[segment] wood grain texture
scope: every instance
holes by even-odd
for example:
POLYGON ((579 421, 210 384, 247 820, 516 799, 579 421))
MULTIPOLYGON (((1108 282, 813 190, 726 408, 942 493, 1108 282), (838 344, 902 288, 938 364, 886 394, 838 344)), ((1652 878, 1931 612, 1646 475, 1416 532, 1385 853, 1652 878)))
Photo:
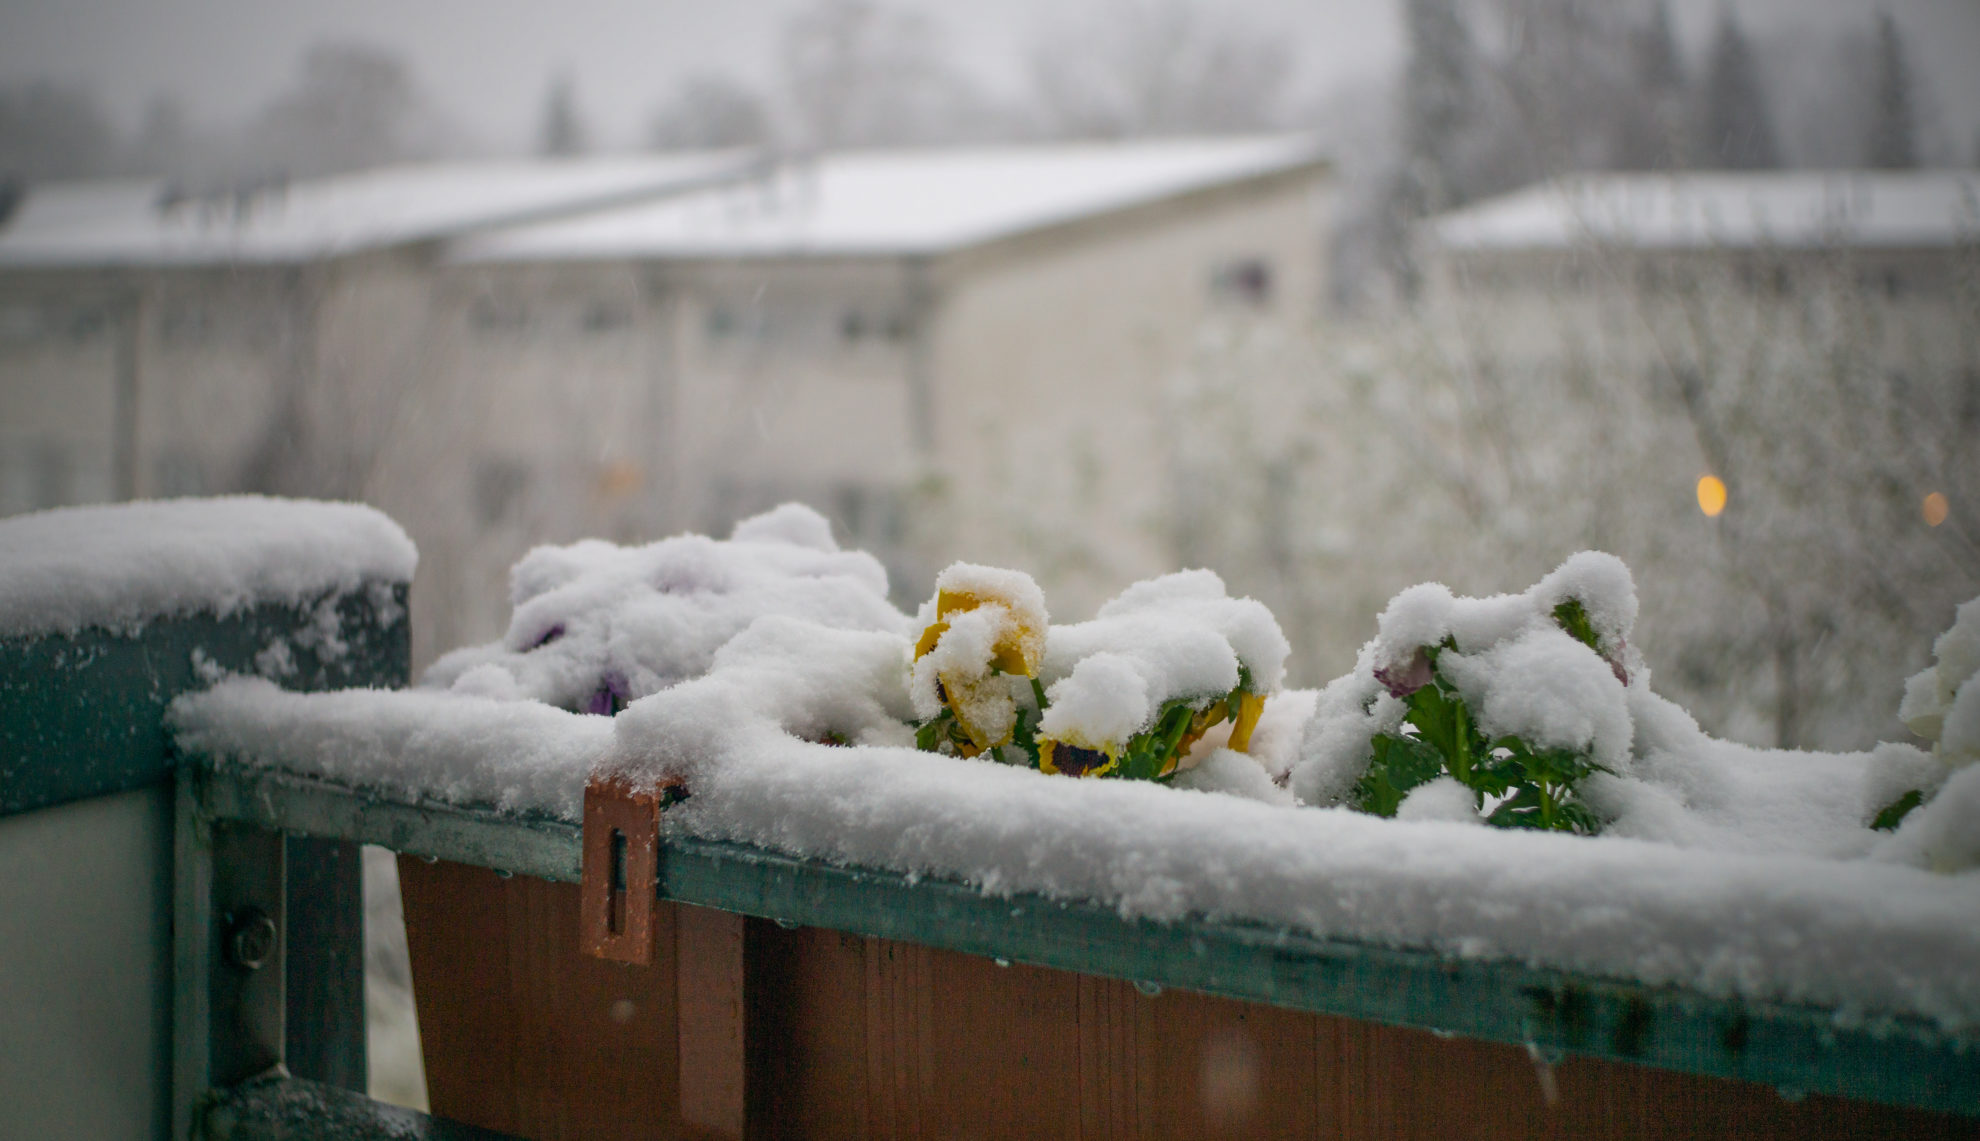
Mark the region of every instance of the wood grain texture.
POLYGON ((679 1137, 674 913, 670 907, 657 908, 654 919, 660 954, 645 968, 583 956, 579 949, 579 888, 456 864, 401 857, 399 866, 431 1107, 437 1116, 536 1139, 670 1139, 679 1137))
POLYGON ((1822 1097, 1789 1100, 1767 1087, 1574 1057, 1553 1066, 1554 1100, 1526 1049, 1287 1010, 1171 989, 1148 995, 1129 982, 1019 965, 907 943, 660 905, 654 965, 628 968, 577 954, 577 889, 452 865, 400 861, 434 1112, 463 1121, 533 1137, 678 1137, 682 1097, 722 1109, 698 1114, 717 1134, 755 1138, 1173 1138, 1322 1137, 1377 1141, 1589 1138, 1980 1138, 1980 1120, 1822 1097), (621 1024, 610 1015, 620 1001, 637 1014, 621 1024))
POLYGON ((672 912, 675 927, 678 1027, 679 1110, 684 1136, 742 1141, 746 1124, 746 1040, 745 921, 742 916, 698 907, 661 905, 659 910, 672 912))

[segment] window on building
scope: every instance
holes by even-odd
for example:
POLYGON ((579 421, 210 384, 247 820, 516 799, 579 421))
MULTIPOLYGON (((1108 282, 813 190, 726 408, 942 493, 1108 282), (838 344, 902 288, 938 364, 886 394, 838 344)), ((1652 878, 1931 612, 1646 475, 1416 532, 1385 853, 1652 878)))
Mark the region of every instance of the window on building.
POLYGON ((180 300, 168 303, 161 309, 158 328, 161 339, 168 345, 196 345, 210 342, 217 334, 217 319, 212 307, 200 301, 180 300))
POLYGON ((606 301, 593 300, 585 304, 581 312, 580 325, 587 333, 602 333, 625 328, 632 323, 631 313, 624 306, 606 301))
POLYGON ((1219 303, 1252 308, 1265 308, 1271 303, 1274 284, 1273 266, 1263 258, 1245 257, 1230 260, 1216 267, 1211 274, 1210 290, 1213 299, 1219 303))
POLYGON ((471 326, 479 331, 515 331, 528 327, 530 315, 527 306, 518 300, 484 295, 475 298, 468 308, 468 319, 471 326))

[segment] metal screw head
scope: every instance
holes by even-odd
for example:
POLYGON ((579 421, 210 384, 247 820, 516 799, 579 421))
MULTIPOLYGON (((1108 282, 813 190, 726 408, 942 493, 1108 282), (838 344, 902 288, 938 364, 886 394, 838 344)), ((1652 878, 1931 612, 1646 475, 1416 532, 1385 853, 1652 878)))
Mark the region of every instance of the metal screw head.
POLYGON ((229 958, 235 965, 249 971, 260 970, 276 952, 278 933, 273 919, 258 908, 250 908, 236 916, 230 925, 226 947, 229 958))

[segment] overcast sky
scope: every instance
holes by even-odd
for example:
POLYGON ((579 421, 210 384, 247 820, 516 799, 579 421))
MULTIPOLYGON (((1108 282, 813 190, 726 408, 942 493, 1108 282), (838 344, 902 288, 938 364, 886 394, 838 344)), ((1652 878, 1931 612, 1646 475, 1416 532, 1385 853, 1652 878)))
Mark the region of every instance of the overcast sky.
MULTIPOLYGON (((287 83, 305 46, 324 38, 359 38, 390 46, 405 55, 441 110, 489 147, 520 148, 534 130, 546 83, 561 70, 575 75, 581 107, 602 143, 630 145, 655 103, 687 73, 724 70, 761 83, 773 68, 777 28, 799 0, 270 0, 0 0, 0 82, 51 79, 92 87, 127 127, 154 95, 174 95, 197 123, 237 122, 287 83)), ((1284 33, 1302 53, 1301 89, 1314 95, 1384 74, 1400 60, 1399 0, 1222 0, 1213 6, 1230 17, 1284 33)), ((1065 20, 1106 12, 1108 0, 896 0, 935 18, 958 62, 991 90, 1016 91, 1028 45, 1065 20)), ((1965 153, 1980 123, 1980 0, 1889 0, 1954 145, 1965 153)), ((1751 32, 1868 22, 1877 6, 1868 0, 1738 0, 1737 9, 1751 32)), ((1671 0, 1680 37, 1695 51, 1704 43, 1721 0, 1671 0)))

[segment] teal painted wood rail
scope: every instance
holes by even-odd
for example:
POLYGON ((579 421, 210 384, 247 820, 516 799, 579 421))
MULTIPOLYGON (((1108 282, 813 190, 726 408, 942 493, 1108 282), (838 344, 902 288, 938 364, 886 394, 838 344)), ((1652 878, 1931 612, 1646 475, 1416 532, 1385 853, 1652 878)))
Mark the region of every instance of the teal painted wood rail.
MULTIPOLYGON (((164 723, 165 709, 178 694, 203 687, 213 671, 253 673, 257 658, 278 642, 286 651, 285 685, 300 690, 404 686, 411 672, 406 583, 389 583, 389 604, 381 614, 374 593, 357 589, 327 600, 335 608, 341 645, 335 654, 323 649, 321 598, 249 607, 222 617, 209 611, 155 617, 136 629, 85 628, 77 631, 0 638, 0 820, 19 819, 87 801, 131 795, 157 801, 168 818, 177 756, 164 723)), ((341 836, 293 834, 278 838, 288 921, 280 937, 285 1067, 300 1077, 359 1092, 367 1087, 361 872, 357 844, 341 836)), ((170 980, 174 965, 166 961, 117 963, 118 970, 170 980)), ((153 855, 154 873, 169 885, 174 875, 170 836, 153 855)), ((170 1041, 138 1016, 134 1033, 156 1032, 157 1069, 169 1071, 170 1041)), ((176 1018, 186 998, 176 990, 153 999, 153 1008, 176 1018)), ((156 916, 158 953, 171 946, 169 909, 156 916)), ((89 884, 86 891, 116 892, 129 885, 89 884)), ((76 891, 73 907, 94 906, 86 892, 76 891)), ((157 1133, 173 1128, 161 1112, 157 1133)))
MULTIPOLYGON (((1236 922, 1125 920, 1109 908, 1030 896, 990 897, 965 884, 804 860, 742 845, 675 837, 662 844, 658 892, 665 899, 796 924, 877 936, 990 957, 1255 1001, 1276 1006, 1473 1037, 1711 1076, 1770 1084, 1792 1096, 1816 1093, 1980 1116, 1980 1041, 1951 1036, 1917 1019, 1850 1020, 1814 1007, 1748 1001, 1504 962, 1465 960, 1236 922)), ((271 769, 203 768, 197 787, 201 814, 213 820, 381 844, 402 852, 568 883, 580 878, 580 831, 576 825, 433 801, 409 802, 271 769)))

